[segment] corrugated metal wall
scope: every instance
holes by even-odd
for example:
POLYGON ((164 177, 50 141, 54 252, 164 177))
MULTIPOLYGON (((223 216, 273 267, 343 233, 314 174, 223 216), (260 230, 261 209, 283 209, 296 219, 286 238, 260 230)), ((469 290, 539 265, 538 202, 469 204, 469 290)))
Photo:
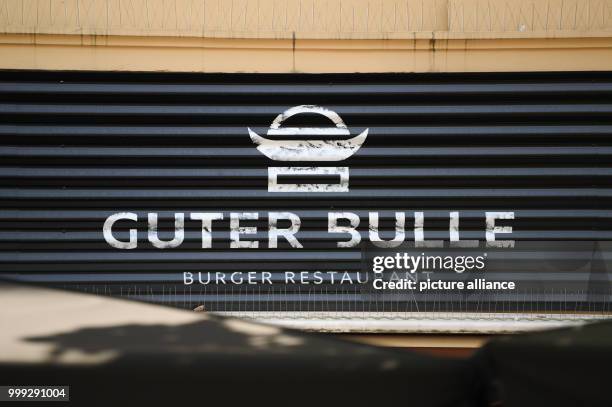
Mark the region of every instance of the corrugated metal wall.
POLYGON ((327 211, 352 211, 362 216, 361 233, 367 238, 367 213, 372 210, 388 215, 382 228, 390 229, 394 210, 425 211, 427 238, 448 238, 448 210, 460 210, 462 237, 484 239, 484 210, 514 210, 513 237, 519 240, 612 240, 612 75, 608 73, 434 75, 212 75, 3 72, 0 76, 0 265, 3 275, 108 294, 132 296, 184 306, 203 304, 209 309, 299 310, 307 309, 371 309, 371 300, 363 300, 358 289, 345 286, 291 287, 183 286, 182 271, 360 270, 360 249, 337 249, 335 239, 327 233, 327 211), (258 152, 248 137, 247 126, 263 135, 274 118, 289 107, 306 104, 322 105, 339 113, 353 135, 370 128, 365 146, 343 164, 350 167, 350 193, 267 193, 267 167, 277 165, 258 152), (252 211, 265 215, 268 210, 291 211, 303 218, 298 236, 305 249, 293 249, 281 241, 279 250, 267 250, 266 219, 250 224, 259 226, 260 249, 230 250, 228 219, 214 223, 213 249, 200 249, 200 223, 186 222, 186 241, 177 249, 155 250, 146 238, 146 212, 160 212, 160 230, 171 231, 173 212, 252 211), (102 224, 108 215, 121 211, 139 212, 139 249, 116 250, 103 241, 102 224))

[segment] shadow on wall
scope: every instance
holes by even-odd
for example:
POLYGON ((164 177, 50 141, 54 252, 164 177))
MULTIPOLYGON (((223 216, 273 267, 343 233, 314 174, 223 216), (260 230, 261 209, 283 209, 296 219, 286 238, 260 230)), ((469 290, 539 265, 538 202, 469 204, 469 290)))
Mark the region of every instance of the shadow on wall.
MULTIPOLYGON (((307 338, 287 333, 276 327, 248 323, 237 320, 196 322, 182 325, 164 325, 160 324, 148 325, 131 324, 104 328, 89 328, 50 336, 26 338, 27 342, 53 344, 53 350, 48 361, 62 363, 63 355, 76 351, 80 353, 93 355, 101 353, 113 352, 118 356, 129 354, 156 353, 161 352, 178 355, 254 355, 263 351, 270 354, 304 353, 310 348, 307 338)), ((323 351, 331 354, 335 353, 333 347, 326 346, 323 351)))
POLYGON ((100 328, 89 328, 47 336, 24 338, 29 343, 51 345, 47 363, 32 365, 0 365, 0 383, 19 383, 70 384, 75 390, 70 396, 88 398, 92 393, 101 405, 119 399, 155 405, 173 403, 177 395, 202 397, 199 401, 222 396, 226 402, 259 402, 273 399, 269 403, 298 399, 303 402, 340 402, 344 405, 355 405, 405 402, 417 406, 539 406, 546 405, 569 406, 608 406, 610 397, 602 383, 612 362, 612 322, 595 323, 579 328, 562 329, 503 338, 489 342, 473 358, 465 360, 437 358, 400 350, 376 348, 342 341, 322 335, 304 333, 233 319, 212 316, 205 320, 179 325, 123 325, 100 328), (98 357, 98 363, 86 365, 77 363, 79 358, 98 357))
POLYGON ((211 316, 206 320, 180 325, 125 325, 84 329, 46 336, 24 338, 29 343, 52 345, 46 363, 38 365, 0 365, 0 379, 4 382, 68 383, 72 386, 71 399, 92 391, 99 403, 115 400, 120 392, 122 399, 141 402, 145 399, 155 404, 177 392, 190 393, 200 388, 233 401, 289 397, 313 402, 332 401, 357 404, 398 401, 398 397, 408 399, 420 406, 472 406, 476 385, 473 363, 462 360, 435 358, 401 350, 392 350, 345 342, 318 334, 303 333, 232 319, 211 316), (79 364, 79 358, 97 363, 79 364))

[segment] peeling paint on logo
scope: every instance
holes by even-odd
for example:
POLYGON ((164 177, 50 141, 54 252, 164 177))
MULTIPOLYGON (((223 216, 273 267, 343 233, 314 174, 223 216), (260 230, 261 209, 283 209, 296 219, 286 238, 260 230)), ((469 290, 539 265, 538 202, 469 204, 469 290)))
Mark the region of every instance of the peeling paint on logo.
MULTIPOLYGON (((366 140, 369 129, 365 130, 357 136, 347 139, 325 140, 310 139, 302 140, 294 140, 290 139, 280 140, 264 138, 247 127, 251 139, 259 151, 267 157, 276 161, 342 161, 356 153, 366 140)), ((268 192, 349 192, 349 167, 268 167, 268 192), (314 175, 339 176, 341 180, 336 184, 323 183, 282 184, 278 182, 278 175, 289 176, 310 176, 314 175)), ((267 132, 267 136, 350 136, 350 132, 341 118, 336 112, 319 106, 307 105, 299 105, 291 108, 280 114, 275 118, 267 132), (280 127, 283 122, 294 115, 307 113, 318 114, 330 119, 336 127, 322 128, 298 127, 280 127)))

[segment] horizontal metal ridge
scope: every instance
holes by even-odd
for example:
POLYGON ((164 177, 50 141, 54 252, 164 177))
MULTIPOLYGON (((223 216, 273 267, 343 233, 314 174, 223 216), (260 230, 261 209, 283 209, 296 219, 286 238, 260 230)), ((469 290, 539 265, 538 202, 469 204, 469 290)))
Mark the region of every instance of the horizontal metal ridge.
MULTIPOLYGON (((125 146, 103 147, 39 147, 17 146, 0 146, 0 157, 72 157, 76 158, 89 157, 154 157, 213 158, 226 157, 230 158, 257 157, 264 161, 264 157, 255 148, 243 147, 228 148, 224 147, 133 147, 125 146)), ((498 146, 492 147, 392 147, 369 147, 365 146, 356 153, 354 157, 378 157, 382 159, 396 157, 497 157, 546 157, 575 156, 591 156, 595 157, 612 155, 612 146, 595 147, 591 146, 561 147, 552 146, 548 147, 537 146, 529 147, 498 146)))
MULTIPOLYGON (((302 199, 313 196, 312 193, 301 192, 297 193, 287 192, 270 195, 266 190, 237 188, 233 189, 128 189, 88 189, 84 188, 58 189, 42 188, 28 189, 0 188, 0 199, 154 199, 198 199, 203 200, 232 198, 274 200, 279 198, 290 199, 302 199)), ((546 198, 550 197, 563 198, 573 197, 594 199, 599 198, 612 197, 612 188, 507 188, 457 188, 455 189, 412 189, 408 190, 376 189, 353 189, 349 196, 342 193, 327 193, 320 198, 334 198, 342 201, 358 198, 367 198, 377 200, 391 198, 507 198, 546 198)))
MULTIPOLYGON (((95 209, 10 209, 0 209, 0 221, 7 221, 11 220, 20 221, 38 220, 47 221, 102 221, 117 211, 112 208, 99 207, 95 209)), ((612 209, 550 209, 525 209, 515 211, 516 217, 520 219, 543 220, 549 219, 570 218, 582 221, 589 219, 612 219, 612 209)), ((153 210, 134 207, 130 210, 145 217, 148 212, 158 212, 160 217, 173 217, 175 212, 199 212, 202 208, 195 206, 174 207, 172 211, 161 207, 153 210)), ((326 219, 328 210, 305 210, 301 208, 290 210, 305 220, 326 219)), ((448 219, 449 214, 447 210, 440 210, 430 209, 425 211, 428 219, 448 219)), ((365 219, 370 211, 378 211, 380 208, 363 209, 349 206, 343 207, 343 210, 355 213, 365 219)), ((461 219, 482 219, 483 210, 463 210, 461 212, 461 219)), ((248 206, 242 208, 243 212, 258 211, 248 206)), ((276 206, 269 206, 270 210, 274 210, 276 206)), ((392 215, 392 211, 382 211, 392 215)))
MULTIPOLYGON (((191 105, 126 104, 62 104, 0 103, 0 114, 7 115, 61 115, 74 116, 78 115, 97 116, 105 115, 126 116, 140 116, 144 115, 167 116, 212 116, 216 117, 225 116, 263 116, 273 118, 281 112, 285 111, 289 106, 283 105, 234 105, 230 106, 210 105, 191 105)), ((389 116, 398 115, 402 116, 445 115, 517 115, 526 116, 549 115, 604 115, 612 113, 612 103, 590 104, 578 104, 574 103, 560 104, 545 103, 539 104, 490 104, 484 103, 475 105, 444 105, 440 104, 426 105, 331 105, 325 106, 341 115, 349 115, 372 116, 378 115, 389 116)))
POLYGON ((294 95, 332 95, 353 96, 366 94, 371 95, 464 95, 468 94, 487 95, 510 94, 559 94, 586 93, 590 94, 605 93, 612 93, 612 82, 599 81, 594 83, 585 82, 529 83, 489 83, 483 84, 475 83, 467 84, 458 82, 400 85, 402 84, 384 83, 371 84, 365 83, 339 83, 319 84, 297 83, 293 84, 273 83, 269 84, 247 83, 236 84, 218 83, 205 84, 155 83, 136 84, 132 83, 92 83, 82 82, 78 83, 62 82, 49 83, 33 82, 0 82, 0 93, 45 94, 59 95, 72 94, 97 95, 123 95, 127 94, 150 95, 171 95, 188 96, 223 95, 242 96, 255 94, 265 96, 294 95))
MULTIPOLYGON (((55 138, 59 136, 98 139, 107 143, 116 138, 145 138, 190 137, 206 139, 211 137, 232 138, 238 138, 243 139, 248 136, 246 132, 246 127, 222 125, 214 125, 206 126, 198 125, 170 126, 164 125, 154 126, 146 124, 138 125, 81 125, 67 124, 63 125, 51 124, 40 125, 26 124, 0 124, 0 136, 8 136, 13 135, 20 136, 25 141, 32 137, 46 137, 55 138)), ((612 125, 578 125, 574 124, 552 125, 528 125, 519 123, 511 125, 504 124, 488 125, 477 124, 450 126, 421 126, 417 125, 393 126, 372 122, 370 126, 362 123, 360 127, 376 127, 376 134, 380 136, 411 140, 424 137, 431 138, 455 136, 460 136, 468 138, 478 136, 485 136, 496 140, 500 137, 513 136, 513 138, 524 137, 545 137, 554 141, 560 137, 599 136, 612 136, 612 125)), ((252 127, 259 132, 259 127, 252 127)))
MULTIPOLYGON (((272 256, 267 251, 233 251, 230 257, 227 252, 211 251, 158 251, 154 252, 129 250, 125 251, 104 252, 94 251, 90 252, 84 251, 75 252, 71 251, 39 252, 32 252, 12 253, 0 252, 0 263, 19 261, 24 261, 41 263, 50 262, 68 263, 86 261, 120 261, 124 262, 143 261, 152 261, 181 262, 213 260, 226 262, 249 261, 261 260, 266 261, 308 261, 321 259, 321 252, 301 250, 297 251, 274 251, 272 256)), ((326 261, 360 260, 360 253, 353 251, 328 251, 326 255, 326 261)))
MULTIPOLYGON (((130 178, 161 179, 165 178, 174 179, 200 179, 204 178, 225 179, 235 178, 244 179, 267 178, 267 169, 255 168, 161 168, 157 167, 135 168, 64 167, 54 166, 46 167, 0 167, 0 178, 14 178, 51 179, 64 178, 71 179, 130 178)), ((592 167, 571 167, 517 168, 513 167, 477 168, 456 167, 452 168, 408 168, 386 167, 384 168, 359 168, 351 169, 350 173, 352 177, 384 179, 391 178, 424 178, 447 177, 452 178, 475 177, 483 178, 492 177, 528 177, 532 178, 543 177, 607 177, 612 176, 612 168, 592 167)))
MULTIPOLYGON (((0 232, 0 242, 9 243, 27 243, 31 244, 30 248, 34 248, 34 242, 51 244, 60 248, 67 243, 98 243, 100 248, 105 248, 106 243, 101 240, 102 231, 51 231, 29 230, 16 232, 0 232)), ((551 240, 562 238, 569 240, 582 240, 589 237, 593 238, 606 239, 612 238, 612 231, 594 231, 587 229, 578 230, 570 229, 562 230, 521 230, 513 233, 513 237, 528 240, 534 239, 551 240)), ((318 242, 327 243, 331 242, 334 244, 326 248, 336 248, 335 244, 342 235, 331 234, 326 230, 311 231, 302 229, 297 235, 300 241, 318 242)), ((182 246, 189 246, 193 249, 201 245, 201 231, 192 231, 186 230, 184 234, 184 241, 182 246)), ((230 236, 229 231, 215 230, 212 239, 217 247, 227 246, 230 236)), ((460 231, 462 239, 482 239, 484 235, 481 227, 476 230, 464 229, 460 231)), ((448 239, 448 224, 446 230, 427 230, 428 239, 448 239)), ((146 226, 142 226, 137 236, 143 248, 154 249, 147 241, 147 231, 146 226)), ((262 248, 267 247, 268 235, 264 232, 249 234, 249 240, 262 242, 262 248)), ((115 235, 123 239, 129 238, 127 232, 116 231, 115 235)), ((358 232, 364 240, 368 238, 368 232, 362 230, 358 232)), ((406 234, 410 239, 412 234, 409 230, 406 234)), ((385 238, 385 230, 380 233, 385 238)))

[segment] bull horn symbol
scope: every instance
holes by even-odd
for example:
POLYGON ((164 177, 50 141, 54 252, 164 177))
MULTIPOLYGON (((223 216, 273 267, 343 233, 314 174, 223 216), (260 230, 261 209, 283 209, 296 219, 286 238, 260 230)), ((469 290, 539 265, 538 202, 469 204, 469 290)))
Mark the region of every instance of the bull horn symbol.
MULTIPOLYGON (((248 128, 249 136, 259 151, 270 159, 278 161, 340 161, 349 158, 363 145, 367 137, 369 128, 353 138, 342 140, 273 140, 262 137, 248 128)), ((272 123, 267 133, 268 136, 287 136, 304 135, 308 136, 315 135, 346 136, 350 135, 348 128, 338 114, 328 109, 312 105, 301 105, 293 107, 278 115, 272 123), (326 128, 298 128, 292 127, 280 128, 281 123, 292 116, 304 113, 311 113, 323 115, 331 120, 337 126, 326 128)))

